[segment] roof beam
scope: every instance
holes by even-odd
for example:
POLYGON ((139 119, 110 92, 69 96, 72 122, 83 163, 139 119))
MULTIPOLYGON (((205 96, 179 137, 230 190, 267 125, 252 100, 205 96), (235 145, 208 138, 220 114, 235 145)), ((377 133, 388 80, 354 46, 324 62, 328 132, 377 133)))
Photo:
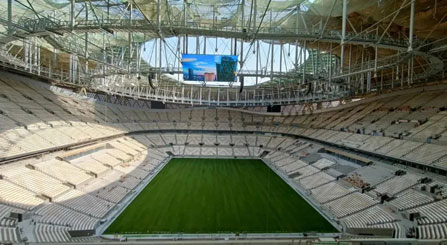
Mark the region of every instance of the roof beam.
MULTIPOLYGON (((388 24, 386 28, 384 30, 382 34, 379 38, 377 42, 377 43, 381 43, 380 42, 391 26, 396 18, 399 14, 402 9, 402 7, 406 4, 407 0, 406 0, 404 1, 403 1, 400 7, 395 13, 392 19, 388 24)), ((413 0, 409 0, 411 1, 413 0)))

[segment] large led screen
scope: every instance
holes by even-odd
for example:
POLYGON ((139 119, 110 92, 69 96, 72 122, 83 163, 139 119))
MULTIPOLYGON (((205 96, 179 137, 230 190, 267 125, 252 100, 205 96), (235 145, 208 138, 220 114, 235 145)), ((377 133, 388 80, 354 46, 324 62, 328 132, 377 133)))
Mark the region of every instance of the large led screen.
POLYGON ((184 81, 194 81, 217 82, 232 82, 236 80, 238 56, 226 55, 208 55, 186 54, 182 54, 183 76, 184 81))

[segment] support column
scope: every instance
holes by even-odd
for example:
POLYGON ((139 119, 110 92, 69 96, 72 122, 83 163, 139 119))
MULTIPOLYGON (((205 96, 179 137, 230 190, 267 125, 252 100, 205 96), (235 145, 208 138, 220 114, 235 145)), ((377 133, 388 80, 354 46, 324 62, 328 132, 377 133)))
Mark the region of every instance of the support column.
MULTIPOLYGON (((155 70, 157 67, 158 61, 158 41, 156 37, 154 40, 153 48, 152 46, 153 50, 154 56, 154 66, 155 70)), ((158 74, 158 71, 155 71, 154 74, 154 75, 158 74)))
POLYGON ((401 88, 403 88, 404 78, 404 64, 402 64, 401 67, 401 75, 400 80, 401 84, 401 88))
MULTIPOLYGON (((128 34, 128 47, 129 51, 128 66, 128 73, 131 74, 131 62, 133 54, 132 42, 133 36, 131 31, 129 31, 128 34)), ((132 3, 130 3, 129 10, 130 21, 130 25, 132 26, 133 20, 133 16, 132 11, 133 13, 133 7, 132 3)))
POLYGON ((186 12, 187 2, 185 1, 183 1, 183 24, 185 28, 186 26, 186 12))
POLYGON ((273 70, 274 54, 274 44, 272 40, 271 45, 271 66, 270 77, 270 81, 273 81, 273 70))
POLYGON ((37 41, 36 44, 36 59, 37 71, 38 75, 41 75, 41 52, 40 45, 37 44, 37 41))
MULTIPOLYGON (((88 71, 88 58, 89 54, 88 49, 88 42, 89 36, 88 32, 85 32, 85 48, 84 52, 85 58, 85 72, 87 75, 88 71)), ((87 1, 85 4, 85 20, 88 21, 88 12, 87 1)))
POLYGON ((367 82, 366 89, 367 93, 369 93, 371 89, 371 72, 368 72, 367 75, 367 82))
POLYGON ((13 31, 12 26, 12 0, 6 0, 8 1, 7 5, 8 23, 8 35, 11 36, 12 36, 13 31))
POLYGON ((70 54, 69 57, 69 82, 71 83, 73 80, 73 54, 70 54))
POLYGON ((211 103, 211 88, 208 88, 208 105, 212 104, 211 103))
POLYGON ((234 48, 233 52, 234 50, 233 55, 237 55, 237 38, 234 38, 234 48))
POLYGON ((256 40, 256 85, 258 84, 258 80, 259 74, 258 76, 259 70, 259 40, 256 40))
POLYGON ((253 6, 253 21, 252 19, 253 25, 253 30, 256 31, 257 29, 257 0, 251 0, 254 1, 253 6))
MULTIPOLYGON (((363 47, 363 49, 361 51, 361 70, 365 69, 364 68, 365 56, 365 52, 364 54, 365 47, 363 47)), ((361 73, 360 76, 360 82, 361 80, 360 88, 362 93, 364 93, 364 73, 361 73)))
MULTIPOLYGON (((348 72, 351 73, 352 59, 352 45, 349 45, 349 58, 348 63, 349 67, 348 68, 348 72)), ((348 91, 350 91, 351 87, 351 76, 348 76, 348 81, 347 79, 348 85, 348 91)))
POLYGON ((280 46, 280 62, 279 67, 280 65, 279 70, 281 75, 282 69, 282 65, 283 59, 282 55, 283 57, 283 43, 281 43, 280 46))
POLYGON ((37 55, 36 42, 35 38, 32 38, 32 41, 30 49, 31 51, 30 58, 31 58, 30 62, 32 69, 30 70, 34 72, 35 68, 37 72, 37 55))
POLYGON ((24 50, 24 60, 26 68, 28 68, 31 72, 30 68, 31 70, 30 59, 30 41, 29 39, 25 39, 23 42, 24 50))
POLYGON ((413 80, 414 68, 414 57, 412 54, 411 60, 411 64, 410 62, 411 67, 410 80, 410 84, 413 84, 413 80))
POLYGON ((181 103, 184 103, 184 99, 185 93, 184 88, 185 88, 183 85, 181 91, 182 91, 181 94, 182 92, 181 99, 181 103))
POLYGON ((53 61, 52 65, 55 69, 56 71, 58 63, 57 55, 57 51, 54 47, 53 49, 53 56, 52 63, 53 61))
MULTIPOLYGON (((239 68, 240 70, 243 66, 244 68, 244 41, 245 40, 241 39, 241 44, 240 55, 241 57, 239 63, 239 67, 241 68, 239 68)), ((241 81, 241 86, 243 86, 241 79, 245 79, 241 76, 239 80, 240 83, 241 81)), ((237 80, 237 77, 236 78, 237 80)))
POLYGON ((162 71, 161 73, 162 65, 162 43, 163 43, 161 38, 159 38, 159 65, 158 80, 160 83, 161 79, 161 75, 162 71))
POLYGON ((217 106, 221 105, 220 104, 220 88, 218 88, 217 91, 217 106))
MULTIPOLYGON (((270 77, 270 81, 274 80, 273 79, 273 65, 274 57, 273 59, 274 55, 274 44, 272 39, 271 44, 271 66, 270 77)), ((270 28, 272 28, 272 10, 270 10, 270 28)))
POLYGON ((391 77, 392 75, 391 82, 391 88, 394 88, 394 78, 395 80, 394 76, 395 70, 393 66, 392 71, 391 77))
POLYGON ((241 3, 241 15, 242 29, 244 29, 245 25, 245 12, 244 14, 245 8, 245 0, 242 0, 241 3))
POLYGON ((196 38, 196 54, 200 54, 200 38, 198 35, 196 38))
POLYGON ((72 31, 74 29, 75 15, 75 0, 70 0, 70 27, 72 31))
POLYGON ((320 48, 319 44, 320 44, 318 41, 317 46, 316 55, 316 59, 314 60, 316 60, 314 68, 314 74, 320 73, 320 68, 319 70, 320 64, 320 48))
POLYGON ((194 86, 190 86, 190 90, 191 88, 190 93, 190 97, 191 105, 193 105, 193 92, 194 86))
POLYGON ((199 103, 201 106, 202 102, 202 87, 200 87, 199 90, 199 103))
POLYGON ((216 30, 216 20, 217 22, 216 15, 216 7, 217 6, 213 5, 213 25, 212 25, 214 30, 215 28, 216 30))
POLYGON ((52 76, 52 71, 53 67, 52 69, 52 63, 54 63, 50 60, 49 59, 48 68, 48 76, 51 80, 52 76))
POLYGON ((297 4, 296 9, 297 7, 296 18, 296 34, 300 33, 299 32, 299 22, 300 8, 300 4, 297 4))
POLYGON ((407 85, 410 86, 411 80, 411 72, 412 74, 411 65, 411 57, 408 61, 408 66, 407 64, 408 68, 407 66, 408 71, 407 78, 407 85))
POLYGON ((298 66, 298 40, 296 40, 295 43, 295 69, 297 72, 298 66))
POLYGON ((107 0, 107 22, 111 21, 110 20, 110 0, 107 0))
POLYGON ((185 35, 183 38, 183 53, 188 54, 188 35, 185 35))
POLYGON ((302 56, 302 62, 300 62, 304 65, 302 65, 303 69, 302 71, 303 83, 304 85, 305 80, 306 66, 308 65, 305 65, 306 60, 305 58, 305 54, 307 47, 307 42, 308 41, 304 40, 304 46, 302 50, 303 51, 302 54, 303 58, 302 56))
POLYGON ((332 64, 333 66, 332 57, 332 43, 330 43, 329 53, 329 57, 327 58, 328 62, 328 80, 330 84, 332 80, 332 64))
MULTIPOLYGON (((157 22, 157 26, 158 30, 156 31, 160 32, 161 21, 160 20, 160 0, 157 0, 157 20, 156 24, 157 22)), ((186 22, 186 17, 185 19, 185 24, 186 22)))
POLYGON ((105 33, 103 33, 102 38, 103 39, 102 46, 103 59, 102 70, 103 74, 102 83, 104 84, 102 84, 104 87, 106 79, 105 76, 106 69, 105 65, 107 61, 106 58, 105 41, 105 33))
MULTIPOLYGON (((179 54, 177 55, 181 57, 181 51, 180 53, 181 48, 181 44, 180 46, 181 41, 181 37, 180 35, 177 39, 177 48, 176 52, 179 54)), ((181 70, 180 69, 181 65, 181 59, 177 59, 177 69, 181 70)), ((179 82, 180 85, 180 73, 177 73, 177 79, 179 82)))
POLYGON ((343 0, 343 4, 342 23, 342 31, 341 46, 340 65, 340 73, 344 72, 343 71, 344 55, 344 45, 346 32, 346 28, 347 10, 348 0, 343 0))
POLYGON ((408 50, 410 53, 413 49, 413 42, 414 24, 414 20, 415 4, 415 0, 411 0, 410 20, 409 33, 409 43, 408 50))
POLYGON ((240 39, 240 67, 241 69, 244 65, 244 58, 243 47, 244 43, 243 39, 240 39))

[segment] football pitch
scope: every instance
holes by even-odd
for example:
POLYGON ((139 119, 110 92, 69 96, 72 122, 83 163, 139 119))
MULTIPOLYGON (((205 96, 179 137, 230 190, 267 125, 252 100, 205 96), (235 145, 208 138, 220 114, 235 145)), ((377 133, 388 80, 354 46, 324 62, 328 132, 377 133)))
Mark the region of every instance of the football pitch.
POLYGON ((292 233, 313 232, 326 233, 338 231, 274 172, 260 160, 240 159, 203 159, 173 158, 106 230, 104 234, 143 234, 166 233, 292 233))

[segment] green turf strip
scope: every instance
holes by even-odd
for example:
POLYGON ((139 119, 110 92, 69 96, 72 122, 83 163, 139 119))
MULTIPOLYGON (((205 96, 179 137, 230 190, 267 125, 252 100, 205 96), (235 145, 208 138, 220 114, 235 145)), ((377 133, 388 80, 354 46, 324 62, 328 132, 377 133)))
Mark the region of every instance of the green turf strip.
POLYGON ((108 228, 104 234, 113 234, 138 233, 142 234, 163 233, 245 233, 322 232, 337 232, 337 230, 328 222, 300 196, 267 166, 261 160, 233 159, 179 159, 171 160, 162 170, 108 228))

